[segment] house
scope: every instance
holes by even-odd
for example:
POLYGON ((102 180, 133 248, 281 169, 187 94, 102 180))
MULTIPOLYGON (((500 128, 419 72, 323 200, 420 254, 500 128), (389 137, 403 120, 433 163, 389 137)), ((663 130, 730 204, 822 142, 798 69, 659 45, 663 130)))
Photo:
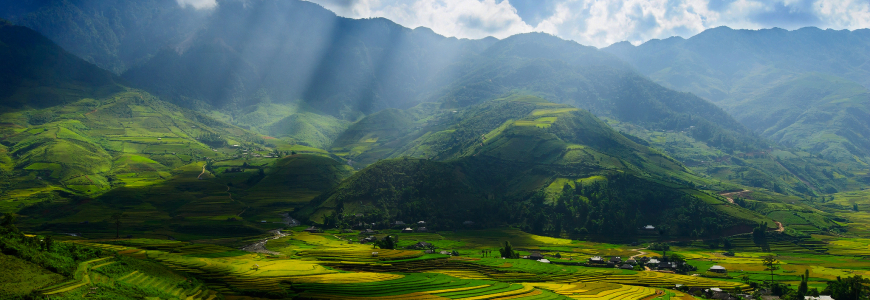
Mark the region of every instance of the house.
POLYGON ((539 261, 537 262, 546 263, 550 263, 550 261, 546 259, 540 259, 536 261, 539 261))
POLYGON ((395 221, 394 225, 399 226, 403 226, 406 224, 402 221, 395 221))
POLYGON ((542 254, 539 252, 533 252, 527 257, 530 259, 535 260, 539 260, 544 258, 542 254))
POLYGON ((835 300, 829 295, 821 295, 817 297, 813 296, 805 296, 804 299, 807 300, 835 300))
POLYGON ((589 258, 588 262, 592 264, 600 264, 604 263, 604 259, 600 256, 594 256, 590 258, 589 258))
POLYGON ((324 232, 320 229, 314 226, 312 226, 304 230, 305 231, 311 233, 320 233, 324 232))
POLYGON ((355 231, 351 229, 346 229, 342 230, 342 233, 355 233, 355 231))
POLYGON ((653 225, 647 225, 643 227, 644 230, 648 230, 652 231, 656 229, 655 228, 653 225))
POLYGON ((445 255, 449 255, 450 253, 448 251, 444 250, 445 251, 441 251, 440 254, 445 255))
POLYGON ((644 256, 640 258, 640 262, 647 263, 651 260, 649 259, 651 258, 644 256))
POLYGON ((709 272, 718 273, 727 274, 727 269, 719 265, 714 265, 708 269, 709 272))
POLYGON ((632 265, 626 264, 624 264, 618 268, 628 270, 633 270, 634 267, 632 265))
POLYGON ((369 236, 360 240, 360 244, 363 244, 373 242, 377 240, 374 236, 369 236))
POLYGON ((419 227, 415 230, 418 232, 428 232, 427 228, 425 227, 419 227))
POLYGON ((615 257, 613 257, 609 260, 611 263, 618 264, 622 262, 622 261, 621 257, 613 256, 615 257))
POLYGON ((635 259, 631 259, 631 258, 625 262, 628 264, 633 266, 636 265, 637 265, 637 261, 635 259))
POLYGON ((412 233, 415 231, 409 227, 407 227, 400 232, 405 233, 412 233))
POLYGON ((424 253, 427 254, 431 254, 435 253, 435 251, 431 249, 427 249, 429 250, 425 250, 424 253))
POLYGON ((375 234, 379 232, 371 229, 365 229, 365 230, 360 233, 369 234, 375 234))
POLYGON ((424 221, 418 221, 417 224, 421 225, 425 225, 427 223, 424 221))
POLYGON ((657 268, 660 270, 664 270, 667 269, 672 270, 677 268, 676 263, 672 262, 663 262, 659 263, 657 268))
POLYGON ((372 257, 378 257, 379 253, 380 252, 372 252, 372 257))
POLYGON ((645 263, 648 265, 652 265, 654 266, 659 264, 661 262, 657 259, 649 259, 648 262, 645 263))

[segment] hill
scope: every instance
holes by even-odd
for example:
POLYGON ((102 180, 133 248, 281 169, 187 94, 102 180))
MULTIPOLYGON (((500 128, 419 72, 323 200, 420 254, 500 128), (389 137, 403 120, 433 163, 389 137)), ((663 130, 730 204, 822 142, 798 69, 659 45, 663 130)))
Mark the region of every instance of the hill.
MULTIPOLYGON (((657 83, 682 91, 693 93, 717 103, 752 130, 781 144, 828 157, 836 162, 861 160, 858 165, 866 164, 866 155, 870 149, 862 136, 867 126, 866 107, 859 104, 864 88, 870 87, 870 73, 863 67, 870 59, 865 50, 870 41, 870 31, 864 29, 851 31, 822 30, 812 27, 791 31, 781 29, 741 30, 720 27, 708 30, 688 39, 675 37, 663 40, 652 40, 638 46, 622 43, 615 44, 602 50, 616 55, 628 62, 657 83)), ((849 164, 839 164, 840 168, 850 168, 849 164)))
MULTIPOLYGON (((44 108, 96 95, 107 95, 121 90, 118 84, 119 78, 69 53, 38 33, 25 27, 13 25, 0 18, 0 67, 4 70, 0 76, 0 112, 16 109, 35 108, 44 108)), ((38 122, 39 116, 35 116, 33 121, 38 122)))
POLYGON ((267 217, 282 224, 286 223, 278 213, 288 211, 336 185, 352 171, 348 166, 325 156, 325 151, 276 139, 270 139, 206 115, 165 102, 143 91, 125 87, 116 83, 117 77, 67 53, 35 31, 4 23, 0 29, 0 40, 5 48, 11 74, 17 81, 3 81, 16 98, 3 104, 13 104, 0 113, 0 178, 0 211, 22 215, 21 224, 28 230, 110 235, 112 231, 109 218, 113 213, 126 213, 125 222, 129 229, 160 236, 175 235, 191 239, 217 234, 221 236, 256 235, 273 226, 253 227, 254 218, 267 217), (56 98, 53 93, 74 86, 73 91, 56 98), (33 90, 50 93, 20 95, 33 90), (203 226, 216 218, 222 222, 203 226))
POLYGON ((160 50, 180 43, 201 26, 209 14, 207 10, 198 10, 191 7, 181 7, 177 1, 167 0, 123 1, 118 2, 95 0, 40 0, 38 1, 10 1, 0 5, 0 18, 5 18, 18 25, 30 28, 47 37, 71 53, 92 64, 116 74, 120 74, 132 67, 143 63, 160 50))
POLYGON ((205 106, 224 110, 240 118, 245 108, 266 101, 278 104, 303 102, 320 113, 352 121, 362 116, 389 107, 407 108, 417 103, 414 99, 432 78, 440 75, 442 69, 456 58, 478 51, 489 44, 490 40, 468 41, 440 36, 425 28, 409 29, 382 18, 359 20, 342 18, 314 3, 295 0, 287 1, 258 0, 254 1, 222 1, 202 28, 177 48, 162 50, 147 62, 124 73, 123 77, 135 84, 164 98, 189 107, 205 106))
POLYGON ((842 78, 815 73, 809 73, 781 81, 757 92, 747 99, 730 101, 723 103, 734 114, 737 119, 762 135, 782 144, 825 156, 832 160, 849 162, 866 163, 870 154, 870 109, 870 92, 859 84, 842 78))
POLYGON ((674 229, 673 235, 701 235, 718 234, 752 222, 761 216, 746 217, 750 212, 723 204, 723 200, 685 187, 705 183, 679 163, 666 155, 636 143, 614 131, 587 111, 529 96, 513 96, 486 102, 457 111, 447 111, 427 118, 414 129, 402 131, 415 125, 412 112, 386 111, 357 123, 349 130, 347 150, 351 160, 361 162, 373 157, 406 157, 378 161, 352 176, 335 189, 316 198, 296 215, 301 218, 323 223, 345 222, 350 225, 360 221, 388 223, 395 220, 439 220, 431 225, 446 229, 458 228, 467 219, 484 226, 521 225, 534 232, 561 235, 563 230, 569 234, 601 234, 610 230, 625 235, 634 235, 639 223, 652 222, 674 229), (688 213, 697 217, 724 220, 717 226, 710 220, 696 219, 684 224, 670 223, 664 220, 688 213), (623 210, 616 219, 602 217, 623 210), (418 156, 422 154, 429 159, 408 159, 408 155, 418 156), (679 211, 680 207, 692 207, 693 212, 679 211), (628 207, 645 207, 636 213, 628 207), (404 145, 400 150, 391 145, 404 145))
POLYGON ((791 31, 778 28, 757 30, 737 30, 722 26, 710 29, 688 39, 674 37, 663 40, 651 40, 636 47, 626 42, 614 44, 602 50, 616 55, 637 68, 640 73, 650 76, 654 81, 677 90, 690 92, 715 102, 731 98, 737 99, 790 75, 815 72, 842 77, 866 87, 870 86, 870 72, 861 67, 870 57, 864 50, 870 42, 870 30, 822 30, 813 26, 791 31))

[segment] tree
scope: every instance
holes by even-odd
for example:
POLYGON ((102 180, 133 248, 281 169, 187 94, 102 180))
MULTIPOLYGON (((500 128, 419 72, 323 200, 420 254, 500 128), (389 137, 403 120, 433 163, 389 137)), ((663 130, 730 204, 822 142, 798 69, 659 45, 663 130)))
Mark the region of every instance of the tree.
POLYGON ((870 280, 858 275, 850 277, 842 278, 838 276, 835 281, 828 281, 826 289, 820 294, 827 294, 832 296, 832 298, 840 300, 852 300, 867 299, 868 291, 870 288, 866 284, 870 284, 870 280))
POLYGON ((805 273, 802 277, 802 279, 797 292, 797 295, 799 299, 804 299, 804 298, 808 293, 808 286, 809 270, 807 269, 806 268, 805 273))
POLYGON ((51 236, 46 236, 43 241, 44 251, 51 251, 52 246, 53 244, 53 240, 51 236))
POLYGON ((504 258, 510 258, 514 259, 519 258, 519 254, 514 251, 511 246, 510 242, 506 241, 505 240, 504 247, 499 249, 500 255, 504 258))
POLYGON ((119 229, 122 223, 121 219, 122 220, 125 216, 125 213, 116 213, 112 215, 110 219, 112 220, 116 227, 116 238, 119 238, 119 229))
POLYGON ((762 262, 765 267, 765 271, 770 271, 771 273, 771 281, 772 283, 774 279, 773 274, 774 271, 779 269, 779 261, 773 255, 770 255, 762 257, 762 262))
POLYGON ((3 217, 3 219, 1 223, 0 221, 0 226, 1 226, 10 230, 11 231, 16 231, 14 226, 17 216, 11 213, 5 213, 3 217))
POLYGON ((860 211, 859 210, 857 203, 856 203, 854 204, 853 205, 853 210, 856 212, 860 211))
POLYGON ((374 245, 382 249, 395 249, 395 246, 398 241, 398 237, 397 236, 395 241, 391 236, 387 235, 389 236, 383 237, 385 238, 380 241, 376 241, 374 245))

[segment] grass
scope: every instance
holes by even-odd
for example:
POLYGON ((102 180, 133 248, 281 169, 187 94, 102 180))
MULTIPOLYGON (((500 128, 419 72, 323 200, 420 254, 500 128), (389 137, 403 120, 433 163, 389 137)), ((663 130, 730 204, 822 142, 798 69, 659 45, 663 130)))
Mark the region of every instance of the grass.
POLYGON ((46 270, 35 264, 25 261, 14 256, 4 254, 0 254, 0 264, 5 272, 0 272, 0 295, 10 296, 21 296, 63 280, 63 276, 46 270))

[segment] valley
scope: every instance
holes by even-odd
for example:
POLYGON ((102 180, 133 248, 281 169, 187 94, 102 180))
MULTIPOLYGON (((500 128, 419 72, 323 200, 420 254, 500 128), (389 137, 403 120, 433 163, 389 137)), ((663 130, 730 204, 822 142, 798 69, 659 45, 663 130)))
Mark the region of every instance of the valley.
POLYGON ((476 39, 443 36, 426 27, 408 28, 385 18, 344 18, 314 2, 293 0, 218 1, 206 10, 170 1, 153 0, 121 4, 98 0, 15 2, 1 5, 0 46, 0 196, 0 269, 0 299, 23 299, 756 299, 769 295, 791 300, 820 294, 842 299, 866 299, 870 251, 870 133, 866 68, 846 64, 866 61, 860 50, 866 30, 840 32, 769 29, 752 31, 712 28, 688 39, 676 38, 595 48, 540 31, 476 39), (801 50, 778 50, 799 63, 789 65, 758 40, 767 37, 801 50), (731 65, 718 64, 718 40, 740 45, 731 65), (851 40, 833 51, 814 42, 822 36, 851 40), (832 60, 844 68, 823 67, 832 60))

